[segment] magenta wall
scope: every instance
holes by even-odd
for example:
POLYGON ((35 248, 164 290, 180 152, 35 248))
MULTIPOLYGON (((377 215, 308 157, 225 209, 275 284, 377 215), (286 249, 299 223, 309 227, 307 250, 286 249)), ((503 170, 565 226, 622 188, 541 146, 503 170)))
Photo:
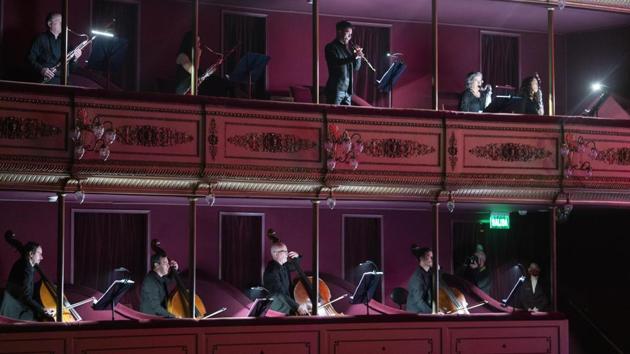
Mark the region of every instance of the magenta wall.
MULTIPOLYGON (((173 80, 176 54, 182 34, 190 28, 191 8, 189 4, 172 0, 150 1, 140 1, 140 90, 156 91, 158 80, 173 80)), ((267 15, 267 38, 268 54, 272 57, 268 69, 268 85, 271 92, 287 93, 290 85, 311 85, 311 16, 305 14, 248 10, 267 15)), ((395 89, 393 100, 395 107, 431 108, 431 24, 391 22, 392 43, 392 50, 404 53, 408 69, 395 89)), ((479 45, 480 28, 447 26, 441 26, 439 32, 440 68, 439 91, 446 109, 456 103, 456 94, 463 90, 463 80, 466 73, 480 68, 479 45)), ((19 74, 32 38, 43 29, 44 18, 48 11, 58 8, 59 2, 52 0, 23 0, 5 2, 3 31, 4 37, 2 56, 7 66, 6 77, 19 74)), ((545 34, 522 33, 522 76, 538 70, 545 82, 547 77, 546 50, 547 46, 545 34)), ((221 49, 221 12, 227 8, 200 4, 200 35, 204 43, 215 49, 221 49)), ((321 16, 320 21, 320 85, 326 84, 327 72, 324 55, 324 47, 334 36, 334 25, 341 17, 321 16)), ((78 32, 88 32, 90 20, 90 1, 71 1, 69 26, 78 32)), ((216 58, 206 52, 202 55, 202 67, 207 67, 216 58)), ((366 22, 349 17, 349 21, 366 22)), ((369 22, 384 22, 375 20, 369 22)))
MULTIPOLYGON (((432 242, 432 217, 430 211, 392 210, 331 210, 322 206, 320 214, 320 271, 342 277, 342 218, 344 214, 381 215, 383 222, 383 245, 384 263, 381 267, 385 274, 385 294, 387 298, 393 287, 405 286, 416 264, 408 249, 413 242, 429 246, 432 242)), ((303 268, 309 272, 312 263, 311 242, 311 208, 259 207, 237 207, 224 208, 199 206, 197 210, 198 254, 198 270, 215 277, 219 276, 219 216, 221 212, 236 212, 263 213, 265 228, 274 228, 291 249, 303 254, 303 268)), ((164 249, 185 269, 188 263, 188 226, 189 208, 185 205, 145 205, 79 204, 69 201, 66 205, 66 277, 70 277, 72 260, 71 251, 72 211, 88 209, 109 210, 121 212, 138 211, 149 211, 150 237, 159 239, 164 249)), ((13 201, 0 203, 0 232, 11 228, 22 242, 33 240, 41 243, 44 249, 44 260, 42 268, 52 280, 56 278, 56 204, 44 202, 26 202, 13 201)), ((448 213, 443 213, 441 225, 441 263, 446 271, 451 270, 451 242, 450 219, 448 213)), ((11 267, 17 256, 5 242, 0 242, 0 284, 4 283, 11 267)), ((270 258, 267 251, 269 244, 266 239, 264 244, 265 264, 270 258)))

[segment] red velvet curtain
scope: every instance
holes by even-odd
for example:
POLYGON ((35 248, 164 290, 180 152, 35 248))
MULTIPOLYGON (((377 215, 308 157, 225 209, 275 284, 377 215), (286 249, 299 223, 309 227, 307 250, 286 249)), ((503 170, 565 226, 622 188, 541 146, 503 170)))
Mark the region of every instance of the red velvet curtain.
MULTIPOLYGON (((138 4, 126 2, 107 0, 94 0, 92 4, 92 21, 94 28, 103 30, 108 25, 115 19, 109 30, 113 32, 119 40, 127 40, 126 54, 123 62, 118 69, 110 72, 111 81, 119 87, 125 90, 135 91, 137 80, 137 57, 138 11, 138 4)), ((112 41, 112 39, 97 37, 96 41, 112 41)), ((108 72, 104 71, 102 75, 106 76, 108 72)))
POLYGON ((221 278, 239 289, 244 290, 254 286, 259 286, 262 284, 261 277, 261 269, 262 257, 261 253, 262 245, 262 216, 256 216, 236 215, 224 214, 221 217, 221 278))
MULTIPOLYGON (((223 51, 227 52, 239 43, 239 45, 233 54, 225 60, 224 74, 231 74, 236 67, 240 59, 248 52, 266 54, 266 17, 252 16, 238 14, 224 13, 223 18, 223 51)), ((253 98, 264 98, 266 87, 265 70, 260 78, 253 86, 253 98)))
MULTIPOLYGON (((345 279, 350 282, 356 285, 360 280, 361 273, 356 271, 359 264, 368 260, 374 262, 379 269, 382 269, 381 248, 381 218, 375 217, 352 217, 348 216, 344 218, 344 259, 345 279)), ((376 300, 381 300, 381 285, 373 295, 376 300)))
POLYGON ((390 51, 390 28, 386 27, 354 26, 353 31, 352 41, 363 48, 366 57, 378 72, 374 73, 364 61, 360 70, 355 75, 354 94, 359 96, 374 106, 384 107, 388 106, 388 94, 379 92, 376 87, 376 80, 380 78, 388 68, 388 62, 386 54, 390 51))
MULTIPOLYGON (((84 286, 101 291, 105 291, 112 281, 121 278, 125 274, 112 272, 115 268, 124 267, 130 271, 130 278, 140 284, 147 270, 147 245, 148 219, 147 214, 77 212, 74 218, 74 284, 84 286)), ((138 300, 130 297, 125 302, 134 302, 138 300)))
POLYGON ((493 85, 510 85, 517 89, 519 86, 519 37, 496 34, 482 34, 482 72, 484 77, 484 81, 493 85))

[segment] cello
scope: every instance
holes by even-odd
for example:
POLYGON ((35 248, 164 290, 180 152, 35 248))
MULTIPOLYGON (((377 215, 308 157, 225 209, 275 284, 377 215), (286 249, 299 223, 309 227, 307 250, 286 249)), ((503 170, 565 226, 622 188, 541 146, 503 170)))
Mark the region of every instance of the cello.
POLYGON ((469 305, 463 293, 458 288, 449 286, 444 281, 440 272, 440 286, 438 294, 439 303, 440 307, 439 311, 445 314, 470 314, 469 310, 481 306, 485 305, 489 302, 486 300, 472 306, 469 305))
MULTIPOLYGON (((192 317, 190 302, 190 291, 185 286, 180 276, 178 271, 171 267, 170 273, 175 280, 177 286, 169 295, 167 303, 167 311, 169 312, 178 318, 188 318, 203 319, 206 313, 206 308, 198 294, 195 294, 194 302, 195 304, 195 315, 192 317)), ((166 253, 160 246, 160 241, 156 239, 152 239, 151 247, 155 254, 161 255, 162 257, 166 257, 166 253)))
MULTIPOLYGON (((52 320, 56 322, 57 296, 56 285, 49 281, 45 274, 38 265, 33 266, 40 276, 41 282, 39 289, 39 296, 42 306, 47 313, 52 313, 52 320)), ((77 307, 95 300, 94 296, 71 305, 64 294, 62 309, 62 322, 69 322, 82 321, 81 317, 75 309, 77 307)), ((7 230, 4 235, 6 242, 17 250, 22 256, 24 252, 24 246, 21 241, 19 241, 11 230, 7 230)))

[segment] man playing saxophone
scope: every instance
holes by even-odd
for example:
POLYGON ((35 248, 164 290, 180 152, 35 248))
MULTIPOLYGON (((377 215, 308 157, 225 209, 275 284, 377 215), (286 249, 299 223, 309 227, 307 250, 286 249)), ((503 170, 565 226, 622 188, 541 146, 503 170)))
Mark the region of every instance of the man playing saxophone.
MULTIPOLYGON (((61 49, 62 15, 59 13, 50 13, 46 18, 47 31, 38 35, 33 42, 29 53, 27 59, 32 69, 40 78, 40 82, 51 84, 60 84, 60 70, 57 69, 62 57, 61 49)), ((81 50, 77 48, 73 51, 74 54, 72 58, 74 63, 80 58, 82 54, 81 50)))

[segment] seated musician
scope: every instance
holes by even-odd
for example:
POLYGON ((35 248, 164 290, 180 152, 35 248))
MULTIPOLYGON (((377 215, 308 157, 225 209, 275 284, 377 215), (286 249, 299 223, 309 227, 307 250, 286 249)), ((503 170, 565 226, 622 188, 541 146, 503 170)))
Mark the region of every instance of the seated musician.
POLYGON ((172 266, 173 271, 178 271, 178 264, 173 260, 169 261, 167 257, 160 254, 156 254, 151 257, 152 270, 148 272, 143 281, 141 291, 140 311, 147 314, 161 316, 167 318, 174 318, 174 315, 167 311, 168 291, 168 283, 173 279, 169 274, 172 266))
POLYGON ((466 90, 462 93, 459 106, 459 110, 465 112, 483 112, 485 108, 491 103, 492 89, 489 84, 482 88, 483 80, 482 72, 473 72, 468 74, 465 83, 466 90))
MULTIPOLYGON (((293 251, 289 252, 286 245, 276 239, 271 246, 271 252, 272 260, 268 263, 263 275, 263 286, 270 292, 270 296, 274 298, 271 307, 272 310, 288 314, 296 314, 307 315, 309 312, 306 304, 299 305, 293 298, 291 294, 291 281, 290 272, 296 270, 292 262, 299 262, 299 254, 293 251), (292 261, 288 262, 289 257, 292 261)), ((269 229, 269 234, 276 234, 273 230, 269 229)))
MULTIPOLYGON (((61 49, 62 15, 58 13, 49 13, 46 20, 47 31, 38 35, 33 42, 29 53, 27 59, 34 73, 39 77, 39 81, 46 79, 48 84, 60 84, 60 70, 54 69, 61 61, 62 56, 61 49)), ((81 49, 76 49, 73 62, 76 62, 82 54, 81 49)))
MULTIPOLYGON (((193 63, 191 59, 191 55, 193 46, 193 35, 192 31, 185 32, 185 34, 181 42, 176 61, 177 66, 176 71, 176 85, 175 90, 177 94, 186 94, 190 88, 191 74, 193 70, 193 63)), ((195 53, 197 58, 195 71, 199 74, 199 66, 201 54, 201 44, 200 39, 198 36, 195 45, 195 53)))
POLYGON ((520 94, 522 98, 521 109, 521 113, 527 114, 538 115, 543 115, 544 113, 543 97, 541 92, 539 78, 536 76, 531 76, 524 79, 521 85, 520 94))
POLYGON ((408 284, 408 294, 406 306, 407 311, 418 314, 427 313, 432 313, 432 277, 431 268, 433 265, 433 254, 431 248, 421 248, 416 245, 412 245, 412 254, 417 258, 418 266, 410 278, 408 284))
POLYGON ((14 263, 11 269, 7 285, 2 302, 0 306, 0 315, 21 320, 53 320, 51 313, 46 312, 42 306, 34 297, 34 278, 35 268, 43 259, 41 246, 34 242, 29 242, 24 245, 22 257, 14 263))
POLYGON ((525 281, 519 290, 516 300, 516 307, 532 312, 547 311, 549 303, 548 299, 541 285, 540 278, 540 268, 537 263, 531 263, 528 268, 528 275, 525 281))

